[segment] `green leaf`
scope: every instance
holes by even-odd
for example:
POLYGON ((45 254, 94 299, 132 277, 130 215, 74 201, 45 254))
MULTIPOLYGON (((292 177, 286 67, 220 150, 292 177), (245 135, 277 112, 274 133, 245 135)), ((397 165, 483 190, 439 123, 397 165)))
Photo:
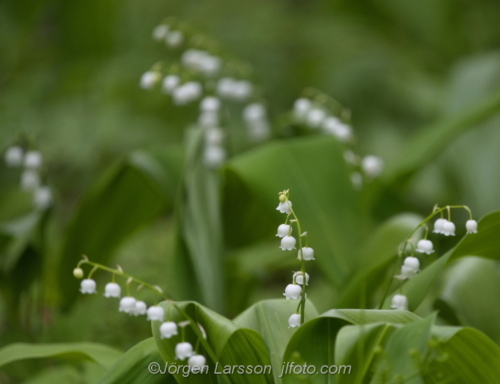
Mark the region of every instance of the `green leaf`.
MULTIPOLYGON (((280 382, 278 376, 281 371, 283 357, 287 344, 298 328, 288 328, 288 318, 297 310, 297 302, 293 300, 276 299, 258 302, 234 319, 234 323, 239 326, 249 328, 254 330, 261 334, 269 350, 271 360, 273 368, 274 379, 276 383, 280 382)), ((318 316, 317 312, 314 306, 310 301, 306 301, 305 322, 318 316)))
POLYGON ((226 237, 231 238, 247 232, 246 237, 250 242, 254 230, 250 228, 241 227, 240 223, 258 212, 263 213, 258 220, 265 228, 255 229, 259 234, 265 229, 269 239, 275 232, 277 227, 284 219, 284 215, 278 213, 275 209, 278 204, 277 195, 281 190, 290 189, 290 196, 295 211, 301 221, 302 229, 308 232, 309 243, 315 250, 316 262, 335 287, 340 288, 358 266, 358 260, 355 256, 363 239, 364 230, 356 199, 342 154, 342 148, 333 138, 312 137, 271 143, 247 152, 232 159, 227 166, 228 182, 225 193, 229 200, 225 203, 226 237), (318 172, 318 169, 324 169, 326 163, 329 172, 318 172))
MULTIPOLYGON (((385 322, 395 324, 405 324, 414 322, 419 320, 419 317, 407 311, 391 310, 368 310, 346 309, 333 309, 316 318, 304 323, 295 333, 292 337, 286 349, 283 360, 284 363, 290 362, 294 362, 299 365, 307 364, 316 366, 316 372, 319 372, 322 366, 327 366, 334 365, 336 360, 335 354, 336 346, 335 346, 337 335, 341 328, 346 325, 355 324, 365 324, 385 322)), ((318 374, 315 378, 314 382, 319 383, 336 382, 335 376, 324 375, 318 374)), ((282 378, 283 383, 299 383, 305 379, 299 375, 287 375, 282 378)))
POLYGON ((95 343, 83 342, 81 343, 42 344, 36 344, 18 343, 9 345, 0 349, 0 366, 16 361, 20 360, 36 358, 59 357, 81 360, 90 360, 95 362, 105 368, 109 368, 114 362, 122 356, 122 352, 110 347, 95 343))
POLYGON ((87 254, 93 261, 105 264, 124 240, 138 229, 155 219, 163 212, 172 207, 175 190, 179 177, 180 151, 175 147, 166 147, 150 152, 139 152, 132 154, 130 159, 114 166, 104 175, 82 201, 66 234, 58 267, 59 293, 66 307, 70 306, 78 294, 78 282, 71 273, 83 254, 87 254))
POLYGON ((156 344, 162 357, 165 362, 181 364, 175 357, 175 345, 182 341, 189 341, 194 347, 198 346, 197 352, 204 355, 207 359, 207 364, 209 368, 207 373, 185 377, 181 374, 174 374, 178 383, 273 383, 272 372, 258 375, 240 374, 236 372, 228 374, 221 374, 226 366, 245 366, 270 365, 269 352, 261 336, 254 330, 243 328, 226 318, 195 302, 178 302, 174 304, 170 302, 163 302, 159 304, 164 308, 168 320, 179 322, 189 320, 197 324, 193 329, 192 323, 186 326, 183 331, 179 328, 179 335, 166 339, 162 339, 159 330, 160 322, 152 322, 152 329, 156 344), (198 328, 198 323, 206 334, 206 339, 199 340, 200 331, 193 331, 198 328))
POLYGON ((168 373, 168 371, 165 372, 165 365, 157 348, 153 338, 149 338, 139 343, 131 348, 112 365, 99 380, 96 384, 109 384, 116 383, 127 384, 142 383, 140 384, 172 383, 176 382, 173 376, 168 373))

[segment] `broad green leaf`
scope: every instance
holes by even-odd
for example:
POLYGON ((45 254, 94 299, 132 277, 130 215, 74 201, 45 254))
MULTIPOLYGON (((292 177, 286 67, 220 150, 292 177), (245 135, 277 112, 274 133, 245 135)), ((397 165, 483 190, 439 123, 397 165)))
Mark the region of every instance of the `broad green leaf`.
MULTIPOLYGON (((301 222, 302 231, 308 231, 309 243, 315 250, 316 262, 334 286, 340 288, 358 265, 357 254, 365 230, 343 157, 341 147, 333 138, 313 137, 271 143, 247 152, 232 159, 227 166, 226 173, 228 182, 225 193, 229 200, 225 204, 226 237, 241 236, 241 233, 249 233, 244 239, 251 239, 253 229, 240 226, 239 222, 247 219, 257 212, 262 212, 257 227, 264 226, 270 239, 274 235, 277 227, 284 219, 284 215, 277 212, 275 208, 278 204, 278 192, 289 188, 293 207, 301 222), (318 169, 325 169, 326 165, 328 172, 318 172, 318 169)), ((256 228, 257 233, 262 233, 262 228, 256 228)))
POLYGON ((165 364, 162 359, 153 338, 149 338, 139 343, 131 348, 112 365, 99 380, 96 384, 111 384, 118 383, 125 384, 129 383, 132 384, 139 383, 143 384, 170 383, 176 383, 174 377, 165 370, 165 364))
POLYGON ((61 357, 80 360, 90 360, 100 364, 103 368, 108 368, 122 356, 122 352, 110 347, 101 344, 86 342, 80 343, 43 344, 36 344, 18 343, 9 345, 0 349, 0 366, 16 361, 20 360, 38 358, 57 357, 61 357))
MULTIPOLYGON (((319 372, 322 366, 330 366, 335 364, 336 359, 335 355, 337 334, 344 325, 357 324, 365 324, 385 322, 395 324, 405 324, 414 322, 419 320, 419 317, 406 311, 339 309, 333 309, 325 313, 318 317, 307 322, 299 328, 292 337, 286 349, 283 359, 283 363, 294 362, 299 365, 307 364, 316 366, 316 371, 319 372)), ((319 374, 314 376, 314 383, 336 383, 336 376, 319 374)), ((311 378, 307 375, 304 377, 300 375, 287 375, 282 378, 283 383, 298 383, 307 378, 311 378)))
POLYGON ((180 152, 176 147, 164 147, 150 152, 138 152, 131 155, 130 159, 116 165, 105 174, 84 198, 66 234, 59 263, 59 292, 65 306, 70 306, 78 293, 78 281, 73 277, 71 272, 83 254, 87 254, 93 261, 106 264, 116 249, 124 240, 138 229, 156 218, 163 212, 171 207, 179 176, 180 152))
MULTIPOLYGON (((415 277, 403 285, 402 291, 408 297, 410 310, 416 310, 432 288, 445 267, 450 262, 461 257, 468 256, 474 256, 499 260, 500 254, 498 250, 500 246, 500 239, 497 234, 500 233, 500 212, 494 212, 489 214, 479 221, 477 234, 466 235, 457 246, 446 254, 435 261, 429 266, 422 271, 415 277)), ((392 294, 388 296, 384 303, 384 308, 390 308, 392 294)))
MULTIPOLYGON (((288 320, 291 314, 295 313, 298 303, 294 300, 277 299, 258 302, 234 319, 234 323, 239 326, 252 329, 261 334, 269 350, 273 368, 274 379, 276 383, 280 382, 278 376, 281 371, 284 352, 290 339, 298 328, 288 328, 288 320)), ((305 322, 318 316, 317 312, 314 306, 310 301, 306 301, 305 322)))
POLYGON ((440 287, 439 301, 445 303, 453 312, 453 317, 459 320, 461 325, 473 327, 483 332, 499 345, 500 343, 500 308, 497 295, 500 290, 500 266, 498 261, 482 259, 474 257, 466 257, 455 262, 445 271, 440 287))
POLYGON ((270 365, 269 352, 262 337, 254 330, 243 328, 226 318, 195 302, 179 302, 175 304, 165 301, 160 304, 164 309, 168 320, 179 322, 191 320, 197 325, 193 327, 191 323, 179 331, 179 335, 166 339, 162 339, 159 330, 160 323, 156 321, 152 323, 153 334, 159 351, 164 361, 169 363, 186 364, 175 359, 175 345, 183 340, 188 341, 195 347, 197 346, 197 352, 207 357, 208 372, 201 374, 185 377, 181 374, 174 374, 177 382, 182 383, 273 383, 272 373, 257 375, 240 374, 236 371, 229 374, 220 374, 228 366, 245 366, 270 365), (200 340, 194 330, 198 329, 198 323, 206 334, 206 339, 200 340))
POLYGON ((433 124, 419 132, 415 138, 411 140, 405 149, 400 152, 404 155, 398 162, 394 162, 391 168, 389 168, 383 177, 387 183, 395 184, 397 183, 401 184, 416 172, 431 161, 455 138, 464 131, 475 127, 487 120, 497 115, 500 111, 500 93, 494 93, 477 104, 473 105, 465 110, 462 114, 456 117, 446 118, 433 124))
POLYGON ((399 245, 404 241, 411 232, 423 219, 418 215, 409 213, 405 213, 393 217, 379 227, 375 232, 366 242, 361 251, 360 264, 364 266, 352 278, 348 280, 346 287, 340 293, 340 297, 337 301, 337 306, 341 308, 364 308, 376 306, 378 304, 373 302, 374 297, 378 292, 378 288, 386 283, 380 276, 384 276, 386 268, 391 268, 391 262, 395 262, 399 245))

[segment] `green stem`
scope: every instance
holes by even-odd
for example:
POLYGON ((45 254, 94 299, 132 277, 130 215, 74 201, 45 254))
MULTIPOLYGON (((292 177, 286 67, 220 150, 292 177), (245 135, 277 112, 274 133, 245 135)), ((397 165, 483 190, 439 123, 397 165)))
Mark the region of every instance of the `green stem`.
POLYGON ((301 311, 300 316, 301 314, 301 326, 305 320, 305 313, 306 291, 306 270, 304 257, 302 247, 302 233, 299 219, 292 208, 291 213, 296 221, 296 224, 298 232, 299 247, 299 251, 301 262, 301 271, 303 275, 302 296, 299 305, 301 311))

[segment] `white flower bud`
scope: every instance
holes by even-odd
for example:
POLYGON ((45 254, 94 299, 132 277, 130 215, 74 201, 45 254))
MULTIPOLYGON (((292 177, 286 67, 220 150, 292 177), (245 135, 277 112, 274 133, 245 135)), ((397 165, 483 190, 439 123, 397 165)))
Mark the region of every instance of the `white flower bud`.
POLYGON ((436 220, 434 224, 434 229, 433 231, 434 233, 443 234, 443 226, 446 222, 447 220, 443 218, 440 218, 436 220))
POLYGON ((296 117, 302 118, 308 113, 312 106, 312 102, 308 99, 304 98, 298 98, 294 103, 294 113, 296 117))
POLYGON ((237 81, 233 83, 233 87, 231 91, 231 96, 236 100, 241 101, 245 100, 249 97, 250 97, 253 91, 253 86, 250 82, 245 80, 240 80, 242 81, 237 81))
POLYGON ((292 202, 289 200, 285 200, 287 201, 282 202, 281 201, 276 209, 280 211, 280 213, 283 213, 290 214, 292 207, 292 202))
POLYGON ((160 330, 161 338, 170 338, 173 336, 178 334, 177 329, 177 325, 175 322, 169 321, 171 322, 165 322, 160 326, 160 330))
POLYGON ((174 30, 167 33, 166 37, 165 38, 166 45, 172 48, 176 48, 182 44, 184 40, 184 36, 182 32, 174 30))
POLYGON ((17 146, 12 146, 7 149, 4 155, 4 159, 7 166, 10 167, 17 167, 23 164, 23 150, 21 147, 17 146))
POLYGON ((466 226, 467 234, 473 234, 477 233, 478 223, 474 220, 469 220, 466 222, 466 226))
POLYGON ((29 169, 38 169, 42 166, 42 162, 43 162, 41 153, 38 151, 29 151, 25 153, 24 162, 24 166, 29 169))
POLYGON ((217 112, 211 111, 205 111, 200 114, 198 121, 199 125, 203 127, 215 127, 219 126, 220 121, 219 120, 219 116, 217 112))
POLYGON ((220 101, 217 97, 211 96, 207 96, 201 100, 200 107, 201 110, 207 112, 205 111, 212 112, 216 112, 220 109, 220 105, 221 105, 220 101))
POLYGON ((141 77, 140 84, 141 88, 149 90, 153 88, 160 79, 160 75, 158 72, 152 71, 146 71, 141 77))
POLYGON ((422 239, 418 241, 416 251, 420 253, 423 253, 430 254, 434 252, 433 245, 433 244, 430 240, 424 239, 422 239))
POLYGON ((290 236, 284 236, 281 241, 281 247, 279 247, 283 250, 291 250, 295 249, 296 240, 294 237, 290 236))
POLYGON ((162 307, 158 306, 152 306, 147 309, 147 320, 151 320, 162 321, 163 323, 164 317, 164 310, 162 307))
POLYGON ((290 225, 286 224, 281 224, 278 228, 276 236, 281 237, 287 236, 292 233, 292 229, 293 230, 290 225))
POLYGON ((408 310, 408 300, 406 296, 401 294, 397 294, 393 296, 392 301, 391 308, 402 310, 408 310))
POLYGON ((301 298, 302 290, 301 286, 297 284, 288 284, 283 295, 288 299, 299 299, 301 298))
POLYGON ((194 355, 189 358, 188 363, 188 364, 193 372, 201 372, 201 370, 206 364, 206 358, 202 355, 194 355))
POLYGON ((81 282, 80 292, 83 294, 93 294, 97 293, 96 290, 96 282, 92 279, 83 279, 81 282))
POLYGON ((301 320, 301 315, 299 314, 292 314, 289 319, 289 328, 298 327, 300 326, 301 320))
POLYGON ((33 197, 33 203, 36 209, 46 209, 52 204, 53 198, 51 189, 47 186, 43 186, 35 189, 33 197))
POLYGON ((315 260, 314 255, 314 251, 312 248, 308 247, 303 247, 298 253, 298 259, 301 260, 303 255, 304 260, 315 260))
POLYGON ((382 173, 384 166, 384 165, 383 161, 379 157, 371 155, 370 155, 363 158, 361 166, 365 174, 369 177, 374 178, 378 176, 382 173))
POLYGON ((82 279, 84 275, 83 270, 80 268, 78 267, 74 269, 73 272, 74 277, 78 279, 82 279))
POLYGON ((190 357, 194 354, 192 345, 188 342, 181 342, 176 345, 175 350, 176 355, 176 359, 180 360, 184 360, 186 358, 190 357))
POLYGON ((134 307, 130 312, 130 314, 135 316, 147 314, 147 306, 145 302, 143 301, 136 301, 134 305, 134 307))
POLYGON ((24 171, 23 171, 21 175, 21 185, 22 189, 28 191, 32 191, 39 187, 40 183, 40 177, 37 171, 28 169, 24 171))
POLYGON ((107 283, 105 287, 105 291, 104 296, 108 298, 110 297, 114 297, 119 298, 121 293, 121 288, 117 283, 111 282, 109 283, 107 283))
MULTIPOLYGON (((304 285, 303 272, 299 271, 293 274, 293 281, 296 283, 294 284, 304 285)), ((307 273, 305 273, 306 279, 306 286, 309 285, 309 274, 307 273)))
POLYGON ((243 110, 243 117, 245 121, 250 122, 254 122, 265 118, 266 116, 266 110, 263 104, 259 103, 254 103, 247 105, 243 110))
POLYGON ((132 297, 126 296, 127 297, 123 297, 120 301, 119 310, 120 312, 131 313, 135 308, 136 299, 132 297))
POLYGON ((155 27, 153 31, 152 36, 154 40, 161 41, 165 39, 170 29, 168 25, 164 24, 161 24, 156 27, 155 27))
POLYGON ((177 87, 179 86, 181 81, 179 76, 175 75, 168 75, 166 76, 165 76, 162 82, 162 89, 164 93, 169 94, 177 87))
POLYGON ((307 112, 306 118, 306 122, 310 128, 318 128, 322 123, 326 117, 326 115, 325 111, 321 109, 315 108, 307 112))
POLYGON ((204 164, 209 168, 217 168, 221 166, 226 158, 226 153, 225 149, 219 146, 215 145, 208 145, 204 151, 204 164))
POLYGON ((343 143, 348 142, 353 139, 353 135, 352 128, 348 125, 344 123, 336 117, 329 117, 324 120, 322 125, 323 131, 326 134, 334 136, 339 141, 343 143))
POLYGON ((446 220, 443 224, 443 231, 442 233, 446 236, 455 236, 455 226, 453 222, 446 220))

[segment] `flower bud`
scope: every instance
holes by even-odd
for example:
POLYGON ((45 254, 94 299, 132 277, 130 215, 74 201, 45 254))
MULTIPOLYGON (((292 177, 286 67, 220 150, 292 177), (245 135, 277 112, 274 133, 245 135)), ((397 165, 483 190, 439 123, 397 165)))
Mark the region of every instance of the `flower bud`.
POLYGON ((73 272, 74 277, 78 279, 82 279, 84 275, 84 273, 82 269, 78 267, 74 269, 73 272))
POLYGON ((301 315, 299 314, 294 314, 290 316, 289 321, 289 328, 298 327, 300 326, 301 320, 301 315))

